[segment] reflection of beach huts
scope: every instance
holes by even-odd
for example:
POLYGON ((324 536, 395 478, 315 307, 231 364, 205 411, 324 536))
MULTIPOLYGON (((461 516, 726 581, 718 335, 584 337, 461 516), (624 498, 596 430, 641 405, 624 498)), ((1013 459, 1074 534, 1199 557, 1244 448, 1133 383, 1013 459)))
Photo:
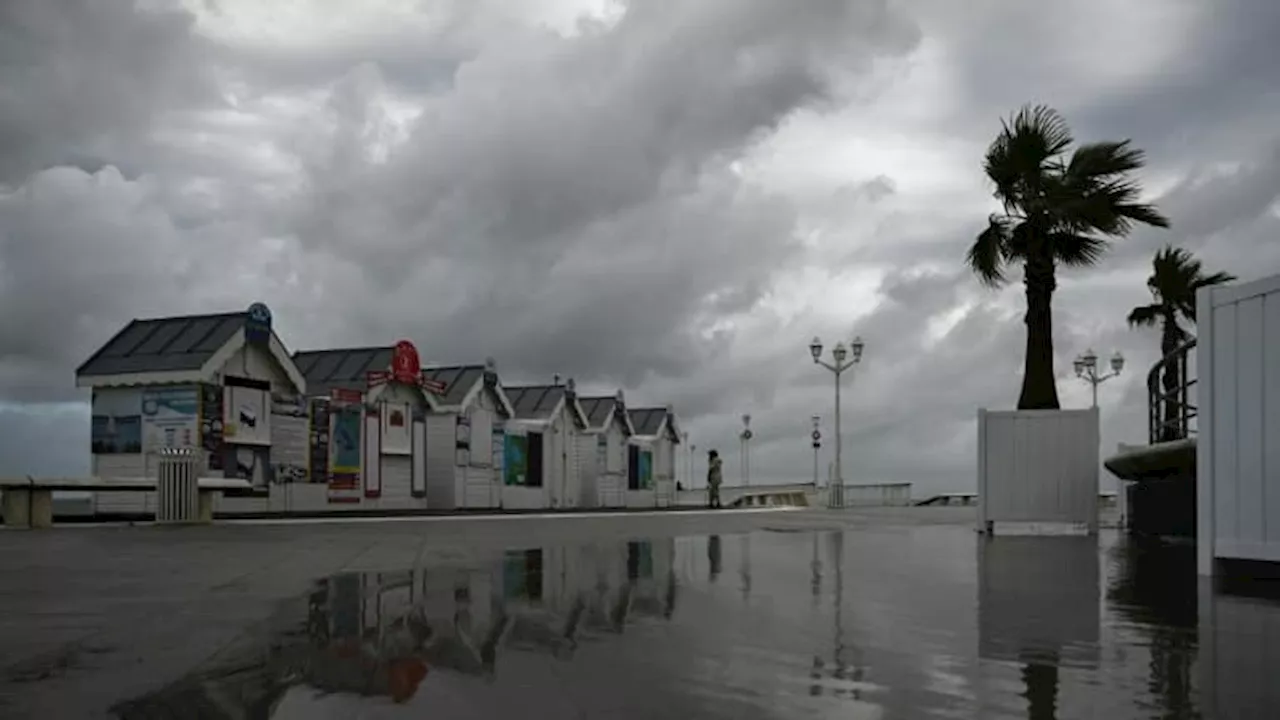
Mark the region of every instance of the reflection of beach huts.
POLYGON ((634 433, 630 438, 627 450, 627 507, 667 506, 671 504, 675 496, 675 449, 680 441, 674 413, 669 406, 665 408, 631 408, 627 410, 634 433))
MULTIPOLYGON (((156 454, 165 449, 190 448, 198 453, 201 474, 247 479, 253 487, 249 494, 266 498, 272 480, 306 473, 306 424, 297 422, 297 412, 275 412, 296 407, 306 384, 272 327, 271 311, 257 302, 244 312, 132 320, 76 370, 76 386, 91 388, 91 475, 107 478, 156 477, 156 454)), ((101 513, 142 513, 154 510, 154 492, 115 492, 98 494, 95 510, 101 513)))
POLYGON ((293 507, 306 506, 405 508, 426 507, 427 415, 438 406, 432 390, 439 387, 422 374, 416 348, 407 340, 392 346, 295 352, 294 362, 307 379, 311 433, 311 498, 306 502, 292 502, 293 507))
POLYGON ((580 438, 587 425, 586 417, 577 400, 573 380, 566 384, 508 387, 504 388, 514 410, 514 419, 507 423, 505 440, 506 446, 502 504, 503 508, 567 508, 580 506, 581 500, 580 438))
POLYGON ((587 420, 586 428, 579 437, 579 450, 581 485, 581 506, 586 507, 625 507, 627 503, 627 442, 634 432, 626 407, 623 393, 620 389, 615 396, 578 397, 587 420))
POLYGON ((432 383, 436 394, 436 409, 426 417, 427 447, 426 480, 428 506, 434 509, 485 508, 501 507, 502 502, 502 477, 505 423, 514 415, 510 402, 501 386, 494 362, 490 359, 486 364, 423 368, 423 378, 432 383))

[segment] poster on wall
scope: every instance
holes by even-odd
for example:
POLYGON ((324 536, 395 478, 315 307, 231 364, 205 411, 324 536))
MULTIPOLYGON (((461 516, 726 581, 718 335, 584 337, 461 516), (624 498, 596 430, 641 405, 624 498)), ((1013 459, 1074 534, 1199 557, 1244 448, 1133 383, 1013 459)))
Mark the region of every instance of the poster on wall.
POLYGON ((504 485, 511 486, 525 486, 527 479, 527 447, 528 441, 527 437, 518 435, 506 435, 504 443, 504 485))
POLYGON ((200 417, 200 389, 195 386, 157 387, 143 388, 141 396, 142 441, 143 452, 155 452, 166 449, 193 448, 199 444, 200 417))
POLYGON ((306 400, 299 396, 276 393, 272 399, 271 441, 274 482, 279 483, 307 482, 310 450, 308 411, 306 400))
POLYGON ((459 415, 456 419, 455 442, 456 453, 455 454, 455 463, 460 466, 465 466, 470 464, 470 455, 471 421, 469 417, 459 415))
POLYGON ((612 469, 608 467, 607 463, 608 447, 608 439, 605 434, 601 434, 597 436, 596 447, 596 466, 599 472, 610 472, 612 469))
POLYGON ((140 393, 135 389, 113 389, 93 390, 91 402, 91 453, 96 454, 134 454, 142 452, 140 393))
POLYGON ((332 503, 359 503, 361 496, 362 431, 364 412, 362 404, 344 402, 334 404, 329 411, 332 429, 329 447, 330 451, 329 470, 328 501, 332 503))
MULTIPOLYGON (((224 446, 225 477, 241 479, 249 481, 252 487, 252 494, 267 492, 273 476, 270 454, 271 448, 266 446, 229 446, 224 446)), ((229 496, 234 491, 228 491, 229 496)))
POLYGON ((653 488, 652 468, 653 452, 646 450, 641 450, 638 457, 639 475, 639 485, 640 489, 648 490, 653 488))
POLYGON ((411 407, 408 403, 394 402, 383 402, 380 409, 381 419, 382 445, 382 454, 403 455, 412 455, 412 446, 411 430, 412 424, 411 407))
POLYGON ((329 401, 324 398, 312 399, 309 405, 310 418, 309 425, 309 480, 313 483, 327 483, 329 478, 329 462, 330 426, 329 401))
POLYGON ((270 445, 270 384, 265 381, 229 376, 225 378, 224 395, 223 431, 225 442, 237 444, 270 445))
POLYGON ((206 457, 208 469, 218 471, 224 469, 223 403, 224 391, 220 385, 205 384, 200 386, 200 445, 206 457))

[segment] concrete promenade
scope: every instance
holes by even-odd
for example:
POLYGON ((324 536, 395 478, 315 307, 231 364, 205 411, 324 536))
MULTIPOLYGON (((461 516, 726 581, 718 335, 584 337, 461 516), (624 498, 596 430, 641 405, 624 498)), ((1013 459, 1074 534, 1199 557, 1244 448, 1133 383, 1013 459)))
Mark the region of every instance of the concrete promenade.
POLYGON ((731 534, 763 529, 790 530, 849 529, 929 524, 972 524, 973 508, 868 508, 839 511, 811 510, 758 510, 602 515, 289 521, 235 521, 197 527, 107 525, 69 526, 42 531, 0 530, 0 697, 0 717, 102 717, 111 703, 155 689, 214 654, 267 616, 282 601, 305 592, 314 580, 344 571, 389 571, 466 561, 478 552, 507 548, 688 535, 731 534))

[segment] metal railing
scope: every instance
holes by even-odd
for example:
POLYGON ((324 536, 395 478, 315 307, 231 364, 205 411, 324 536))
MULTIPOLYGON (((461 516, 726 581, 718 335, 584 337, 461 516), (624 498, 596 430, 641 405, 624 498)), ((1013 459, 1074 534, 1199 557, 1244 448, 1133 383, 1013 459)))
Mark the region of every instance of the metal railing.
POLYGON ((1149 442, 1153 444, 1183 439, 1195 434, 1196 428, 1193 422, 1197 416, 1194 391, 1197 380, 1190 362, 1196 343, 1194 337, 1154 364, 1148 375, 1149 442), (1166 388, 1166 378, 1172 373, 1171 377, 1166 388))

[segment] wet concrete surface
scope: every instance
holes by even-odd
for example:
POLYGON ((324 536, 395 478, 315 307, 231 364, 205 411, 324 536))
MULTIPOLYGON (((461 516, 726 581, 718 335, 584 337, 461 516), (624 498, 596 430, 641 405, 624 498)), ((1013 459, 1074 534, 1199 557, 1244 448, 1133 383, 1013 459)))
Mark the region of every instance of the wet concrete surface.
POLYGON ((202 528, 80 527, 42 532, 0 531, 0 717, 247 718, 489 718, 518 713, 529 717, 640 718, 696 717, 1269 718, 1280 699, 1273 680, 1280 671, 1280 605, 1265 585, 1244 597, 1217 592, 1195 578, 1193 547, 1136 547, 1111 531, 1092 537, 980 537, 973 533, 971 508, 906 508, 881 510, 689 513, 651 516, 374 521, 353 523, 225 524, 202 528))

